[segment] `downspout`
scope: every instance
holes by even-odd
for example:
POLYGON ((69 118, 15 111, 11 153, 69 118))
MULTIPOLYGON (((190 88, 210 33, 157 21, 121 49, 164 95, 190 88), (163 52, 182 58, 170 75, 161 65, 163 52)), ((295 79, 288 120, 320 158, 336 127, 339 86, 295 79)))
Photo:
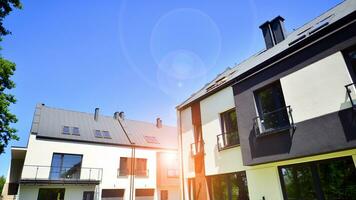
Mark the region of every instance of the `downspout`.
POLYGON ((183 159, 182 148, 183 148, 182 141, 182 131, 181 118, 181 114, 180 110, 177 110, 177 120, 178 128, 179 146, 180 163, 181 173, 181 185, 182 193, 181 191, 182 196, 182 200, 185 200, 185 196, 184 177, 183 159))
POLYGON ((130 144, 131 148, 131 159, 130 172, 132 173, 130 179, 130 189, 129 198, 130 200, 134 200, 134 186, 135 166, 135 144, 136 143, 132 142, 120 120, 119 118, 118 121, 128 140, 130 144))

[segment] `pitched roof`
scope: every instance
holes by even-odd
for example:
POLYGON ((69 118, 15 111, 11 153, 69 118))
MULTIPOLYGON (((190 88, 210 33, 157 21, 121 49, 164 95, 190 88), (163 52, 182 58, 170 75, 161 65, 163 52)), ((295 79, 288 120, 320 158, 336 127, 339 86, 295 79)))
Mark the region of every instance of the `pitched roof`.
POLYGON ((281 42, 277 44, 273 47, 269 49, 261 51, 250 57, 239 64, 232 68, 228 68, 220 74, 209 83, 204 86, 200 90, 193 94, 186 100, 176 107, 180 109, 185 107, 202 97, 202 96, 211 94, 220 89, 228 86, 228 84, 224 84, 240 76, 251 69, 258 65, 275 56, 288 49, 294 45, 304 40, 310 36, 350 14, 356 10, 356 0, 346 0, 309 22, 305 24, 291 33, 281 42))
POLYGON ((145 122, 126 119, 120 121, 126 131, 121 126, 118 120, 108 116, 99 115, 98 120, 94 120, 94 114, 67 110, 55 108, 51 108, 42 104, 38 104, 36 107, 32 124, 31 131, 39 137, 68 140, 86 142, 90 142, 117 145, 131 145, 124 132, 128 134, 132 142, 137 146, 142 147, 155 148, 176 149, 177 147, 178 136, 175 127, 167 126, 163 125, 161 128, 157 128, 154 124, 145 122), (79 135, 67 134, 63 134, 63 126, 74 127, 79 127, 79 135), (110 133, 111 138, 101 138, 95 137, 95 130, 106 131, 110 133), (148 138, 154 138, 158 141, 156 143, 152 143, 148 138))

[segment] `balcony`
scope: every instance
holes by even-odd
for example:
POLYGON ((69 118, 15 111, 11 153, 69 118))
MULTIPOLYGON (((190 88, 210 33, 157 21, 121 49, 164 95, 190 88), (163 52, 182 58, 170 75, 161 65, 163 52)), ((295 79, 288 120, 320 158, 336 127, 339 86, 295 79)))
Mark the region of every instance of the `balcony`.
POLYGON ((254 125, 254 130, 256 137, 259 137, 269 135, 291 129, 295 132, 295 127, 296 128, 294 123, 292 114, 292 110, 290 106, 286 106, 286 107, 281 108, 271 112, 265 113, 264 113, 260 116, 256 117, 253 119, 254 125))
POLYGON ((226 133, 225 133, 218 135, 217 136, 217 140, 218 150, 220 151, 224 149, 226 149, 237 146, 240 142, 239 143, 239 138, 238 131, 234 131, 226 133))
POLYGON ((102 178, 102 169, 100 168, 72 167, 70 168, 62 167, 47 166, 33 165, 24 165, 20 182, 22 184, 31 183, 54 184, 99 184, 102 178))
MULTIPOLYGON (((134 175, 138 177, 148 177, 149 175, 149 170, 147 169, 136 169, 134 175)), ((130 171, 132 170, 126 168, 122 169, 119 168, 117 171, 118 177, 121 177, 131 175, 130 171)))
POLYGON ((345 85, 346 91, 351 104, 354 110, 356 110, 356 83, 350 83, 352 84, 345 85))
POLYGON ((204 142, 202 141, 198 141, 198 142, 190 144, 191 154, 192 158, 193 157, 203 154, 203 150, 204 142))

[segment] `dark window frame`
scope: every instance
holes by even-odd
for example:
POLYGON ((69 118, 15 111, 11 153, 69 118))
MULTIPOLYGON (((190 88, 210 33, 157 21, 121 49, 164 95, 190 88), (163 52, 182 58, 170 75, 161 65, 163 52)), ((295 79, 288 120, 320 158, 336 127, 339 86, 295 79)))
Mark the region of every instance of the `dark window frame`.
POLYGON ((220 122, 221 134, 217 135, 218 151, 219 151, 235 147, 240 145, 240 140, 238 127, 237 120, 237 115, 236 108, 231 108, 219 114, 220 120, 220 122), (227 129, 226 122, 231 123, 229 127, 232 127, 232 122, 231 118, 228 122, 226 119, 230 117, 233 112, 235 113, 236 119, 236 129, 228 130, 227 129), (219 137, 224 141, 222 142, 226 145, 225 146, 220 148, 219 141, 219 137), (229 137, 235 138, 236 139, 231 139, 232 141, 228 142, 226 138, 230 138, 229 137), (229 143, 231 142, 231 144, 226 144, 224 143, 229 143), (227 137, 225 136, 229 135, 231 136, 227 137))
POLYGON ((348 55, 352 50, 356 51, 356 45, 353 45, 343 50, 342 53, 343 57, 347 67, 349 73, 352 79, 353 83, 356 83, 356 67, 352 66, 352 63, 350 57, 348 55))
POLYGON ((63 167, 66 168, 68 167, 66 166, 63 166, 63 161, 64 155, 73 156, 80 156, 81 158, 80 166, 79 168, 79 172, 78 176, 80 180, 82 166, 83 160, 83 154, 77 154, 67 153, 53 152, 51 162, 51 167, 49 175, 49 179, 53 178, 51 177, 52 175, 52 171, 54 166, 52 166, 53 162, 53 159, 55 155, 61 155, 62 159, 61 157, 60 171, 61 171, 63 167))
MULTIPOLYGON (((352 156, 350 155, 348 156, 338 157, 334 158, 330 158, 322 160, 319 160, 308 162, 294 164, 290 164, 281 166, 278 166, 278 173, 280 181, 283 197, 284 200, 288 200, 288 198, 284 179, 282 171, 282 168, 295 167, 309 167, 311 171, 312 175, 312 182, 316 196, 317 200, 324 200, 325 198, 324 191, 322 190, 322 186, 320 182, 320 175, 317 171, 317 166, 320 164, 330 163, 330 162, 339 160, 350 159, 353 163, 355 166, 355 161, 354 161, 352 156)), ((355 169, 356 171, 356 166, 355 169)))
MULTIPOLYGON (((61 196, 60 200, 64 200, 65 196, 65 188, 40 188, 38 189, 37 200, 42 200, 40 196, 41 195, 41 191, 48 190, 58 190, 56 191, 60 190, 64 190, 61 192, 63 192, 63 196, 61 196)), ((47 196, 46 199, 48 198, 47 196)))

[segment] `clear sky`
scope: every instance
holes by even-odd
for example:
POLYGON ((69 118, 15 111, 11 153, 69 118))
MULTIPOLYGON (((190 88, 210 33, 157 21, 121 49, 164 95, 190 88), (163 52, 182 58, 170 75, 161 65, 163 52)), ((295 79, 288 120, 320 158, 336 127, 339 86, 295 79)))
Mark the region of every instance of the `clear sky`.
MULTIPOLYGON (((17 70, 14 79, 18 87, 11 92, 18 98, 18 103, 11 108, 20 121, 14 125, 18 130, 20 141, 11 142, 9 146, 26 146, 31 125, 35 104, 41 102, 49 106, 93 113, 95 107, 99 107, 101 114, 111 115, 116 111, 124 111, 128 118, 153 122, 157 116, 161 117, 166 124, 175 125, 176 121, 175 107, 226 68, 231 67, 264 48, 263 38, 259 27, 262 23, 279 15, 284 17, 287 31, 290 32, 339 3, 342 0, 275 0, 271 1, 259 0, 194 1, 188 0, 126 0, 95 0, 38 1, 22 0, 24 9, 13 13, 5 19, 5 26, 13 32, 0 43, 3 49, 1 55, 17 64, 17 70)), ((0 155, 0 175, 6 175, 10 158, 10 152, 8 147, 5 154, 0 155)))

